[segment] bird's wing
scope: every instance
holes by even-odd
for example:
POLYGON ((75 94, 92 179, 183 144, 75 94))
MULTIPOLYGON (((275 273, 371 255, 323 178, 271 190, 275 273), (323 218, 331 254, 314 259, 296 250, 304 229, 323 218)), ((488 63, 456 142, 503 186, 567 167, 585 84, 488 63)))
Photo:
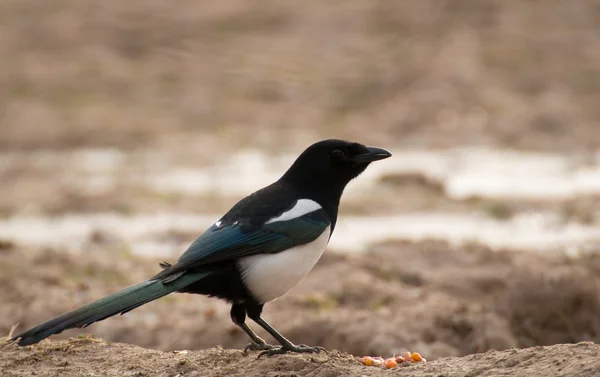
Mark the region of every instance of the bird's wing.
POLYGON ((191 244, 189 248, 182 254, 177 263, 166 268, 164 275, 176 274, 191 268, 257 254, 270 253, 276 253, 298 245, 310 243, 320 236, 330 224, 330 220, 324 210, 320 209, 295 218, 272 222, 268 222, 260 226, 251 226, 238 221, 228 224, 218 222, 210 228, 191 244))

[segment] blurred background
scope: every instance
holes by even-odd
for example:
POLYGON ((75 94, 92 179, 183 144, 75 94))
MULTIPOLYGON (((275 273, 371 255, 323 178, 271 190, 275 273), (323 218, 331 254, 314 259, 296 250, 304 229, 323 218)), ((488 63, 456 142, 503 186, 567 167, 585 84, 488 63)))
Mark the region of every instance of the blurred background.
MULTIPOLYGON (((16 322, 21 330, 154 274, 161 260, 173 261, 200 233, 243 196, 275 180, 307 145, 324 138, 348 139, 392 150, 393 158, 376 164, 350 185, 342 201, 340 219, 329 249, 312 273, 288 295, 267 307, 264 316, 294 342, 319 345, 361 355, 389 355, 411 349, 430 359, 496 349, 600 339, 600 48, 600 2, 592 0, 561 1, 373 0, 282 2, 270 0, 178 1, 3 0, 0 4, 0 281, 0 334, 7 334, 16 322)), ((86 332, 112 340, 165 350, 244 346, 249 340, 229 320, 228 305, 211 299, 173 294, 120 317, 57 336, 62 338, 86 332)))

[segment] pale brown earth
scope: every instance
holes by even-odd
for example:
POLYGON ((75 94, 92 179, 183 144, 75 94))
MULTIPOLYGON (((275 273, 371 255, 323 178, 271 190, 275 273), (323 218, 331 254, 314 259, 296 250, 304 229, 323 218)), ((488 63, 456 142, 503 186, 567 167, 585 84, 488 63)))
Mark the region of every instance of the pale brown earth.
POLYGON ((213 156, 215 151, 250 146, 279 150, 331 136, 361 140, 372 145, 391 142, 401 146, 443 147, 470 144, 567 151, 591 150, 599 146, 600 56, 596 47, 600 42, 600 6, 596 0, 569 1, 437 0, 366 1, 354 0, 341 4, 310 0, 300 5, 266 0, 180 1, 176 7, 161 0, 140 1, 48 0, 7 0, 0 5, 2 34, 0 70, 0 147, 13 150, 58 149, 85 146, 114 146, 131 149, 147 146, 174 148, 199 160, 213 156))
MULTIPOLYGON (((306 0, 301 7, 267 0, 179 1, 177 8, 161 0, 137 1, 49 0, 19 0, 0 3, 2 39, 0 53, 0 182, 0 217, 19 212, 48 213, 114 211, 122 213, 170 210, 225 212, 235 198, 175 193, 158 193, 133 183, 135 175, 149 171, 160 173, 173 166, 191 168, 216 165, 228 153, 249 147, 275 153, 295 153, 318 138, 337 137, 388 147, 446 148, 474 145, 590 155, 600 146, 600 55, 596 46, 600 44, 600 8, 597 1, 500 1, 349 1, 339 5, 306 0), (126 154, 125 168, 112 189, 89 193, 63 176, 67 167, 52 164, 52 155, 90 147, 113 148, 126 154)), ((356 213, 437 210, 452 211, 482 211, 500 219, 518 211, 551 207, 571 220, 590 222, 600 205, 597 196, 557 202, 457 201, 445 197, 435 182, 425 182, 423 177, 391 177, 363 203, 346 204, 341 210, 356 213)))
POLYGON ((472 377, 483 376, 529 377, 534 376, 554 377, 563 376, 594 377, 600 373, 600 345, 588 342, 566 345, 497 351, 490 351, 465 357, 441 358, 431 362, 415 364, 405 364, 390 370, 364 366, 353 356, 335 351, 329 354, 311 355, 288 355, 257 359, 255 352, 245 355, 239 350, 225 350, 221 348, 186 352, 163 352, 120 343, 113 343, 86 337, 64 341, 52 341, 20 349, 15 346, 4 346, 0 369, 4 377, 39 376, 108 376, 166 377, 235 376, 261 377, 266 376, 290 377, 303 376, 325 377, 348 376, 472 377))
MULTIPOLYGON (((157 193, 135 184, 135 174, 216 165, 224 155, 249 147, 279 154, 298 151, 315 140, 334 136, 386 147, 449 148, 469 145, 577 154, 585 161, 600 148, 600 7, 597 1, 479 1, 463 0, 303 2, 302 6, 265 0, 179 1, 176 6, 166 1, 6 0, 0 6, 0 215, 118 212, 123 214, 166 211, 221 212, 230 207, 236 198, 206 195, 157 193), (126 156, 115 186, 106 191, 86 191, 69 181, 69 174, 94 180, 55 158, 88 148, 113 148, 126 156)), ((296 343, 317 344, 345 354, 275 357, 258 361, 238 351, 247 343, 246 336, 230 322, 227 304, 207 298, 173 294, 120 317, 107 319, 84 330, 71 330, 29 348, 0 345, 0 376, 302 376, 392 375, 429 376, 600 376, 599 346, 585 341, 600 342, 600 257, 593 253, 571 255, 493 250, 481 245, 457 247, 433 240, 416 243, 401 242, 376 244, 367 253, 353 256, 327 253, 312 273, 291 293, 265 308, 265 317, 296 343), (361 366, 352 356, 400 354, 407 350, 423 353, 429 363, 386 371, 361 366), (91 332, 96 338, 63 339, 91 332), (195 350, 185 354, 171 352, 184 349, 195 350)), ((96 233, 78 254, 69 254, 55 247, 25 247, 0 238, 0 336, 6 336, 18 322, 16 332, 153 275, 159 261, 137 257, 110 235, 96 233)), ((600 202, 596 196, 559 201, 523 201, 475 198, 457 201, 445 196, 438 183, 411 174, 385 177, 361 202, 342 202, 341 214, 397 213, 403 211, 478 211, 503 220, 518 212, 542 210, 560 214, 563 220, 595 224, 600 202)), ((163 235, 191 241, 196 235, 173 232, 163 235)))
MULTIPOLYGON (((375 246, 368 253, 349 256, 328 252, 305 280, 289 294, 265 308, 265 318, 293 341, 306 344, 315 344, 359 356, 401 354, 407 350, 420 352, 430 361, 449 356, 462 356, 491 349, 501 350, 517 347, 600 340, 600 258, 595 254, 573 256, 497 251, 475 245, 457 249, 443 242, 428 241, 419 243, 389 243, 375 246)), ((0 334, 8 334, 14 324, 19 323, 18 331, 147 277, 158 268, 155 262, 131 256, 126 251, 93 246, 76 256, 48 249, 33 250, 4 244, 0 261, 2 273, 0 277, 0 334)), ((84 333, 91 333, 109 341, 127 343, 168 351, 186 349, 195 350, 219 346, 241 349, 248 342, 247 337, 230 322, 227 305, 215 299, 179 294, 165 297, 122 316, 113 317, 83 330, 71 330, 52 338, 64 338, 84 333)), ((558 355, 546 355, 543 349, 521 351, 526 359, 537 358, 556 369, 573 364, 582 367, 597 360, 584 355, 595 346, 585 345, 579 358, 566 364, 554 363, 558 355)), ((494 369, 514 362, 505 360, 509 354, 490 353, 465 359, 465 368, 481 368, 485 361, 494 360, 494 369)), ((162 360, 159 369, 177 363, 177 356, 120 345, 123 352, 140 352, 162 360)), ((228 351, 219 353, 197 353, 200 359, 223 355, 219 362, 235 364, 240 352, 228 351)), ((45 359, 26 358, 29 362, 16 362, 11 369, 24 373, 33 365, 39 365, 41 374, 50 364, 34 364, 45 359)), ((334 374, 361 367, 347 359, 335 359, 326 369, 340 367, 334 374)), ((281 358, 291 365, 300 365, 307 374, 311 364, 308 357, 281 358)), ((29 351, 9 352, 9 360, 21 360, 29 351)), ((72 357, 68 364, 73 368, 87 359, 72 357)), ((123 357, 121 368, 136 362, 123 357)), ((512 373, 526 373, 517 368, 505 371, 512 373)), ((98 362, 115 363, 99 357, 98 362)), ((133 373, 147 373, 134 367, 133 373)), ((263 368, 273 368, 270 360, 263 368)), ((286 371, 286 364, 278 370, 286 371)))

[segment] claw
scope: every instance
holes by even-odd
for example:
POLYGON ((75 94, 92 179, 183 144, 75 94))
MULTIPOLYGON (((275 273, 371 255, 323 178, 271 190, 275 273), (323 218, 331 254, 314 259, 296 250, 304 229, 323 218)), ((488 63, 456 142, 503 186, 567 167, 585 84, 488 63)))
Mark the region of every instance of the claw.
POLYGON ((268 350, 265 350, 258 355, 257 360, 264 355, 268 357, 273 356, 279 354, 284 354, 289 352, 302 353, 313 353, 328 352, 325 348, 318 346, 311 347, 304 345, 293 345, 290 347, 282 346, 278 347, 274 347, 268 350))
POLYGON ((318 353, 323 352, 328 353, 327 349, 323 348, 325 347, 317 346, 310 346, 303 344, 299 344, 301 345, 297 345, 297 347, 302 348, 310 348, 315 349, 315 352, 318 353))
POLYGON ((249 351, 264 351, 273 349, 279 347, 265 343, 252 342, 247 345, 244 350, 244 354, 245 354, 249 351))

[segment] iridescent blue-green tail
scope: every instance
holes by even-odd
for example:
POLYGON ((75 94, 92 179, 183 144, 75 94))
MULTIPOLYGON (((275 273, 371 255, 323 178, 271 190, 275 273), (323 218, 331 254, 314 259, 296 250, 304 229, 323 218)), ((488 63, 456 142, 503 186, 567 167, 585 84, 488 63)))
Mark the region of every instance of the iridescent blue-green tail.
POLYGON ((15 336, 11 340, 22 346, 34 344, 50 336, 71 328, 81 328, 89 326, 93 323, 118 314, 122 314, 156 299, 183 288, 188 285, 198 281, 210 274, 209 272, 199 272, 197 273, 185 273, 172 280, 165 282, 159 279, 155 280, 148 280, 129 287, 74 310, 65 313, 15 336))

